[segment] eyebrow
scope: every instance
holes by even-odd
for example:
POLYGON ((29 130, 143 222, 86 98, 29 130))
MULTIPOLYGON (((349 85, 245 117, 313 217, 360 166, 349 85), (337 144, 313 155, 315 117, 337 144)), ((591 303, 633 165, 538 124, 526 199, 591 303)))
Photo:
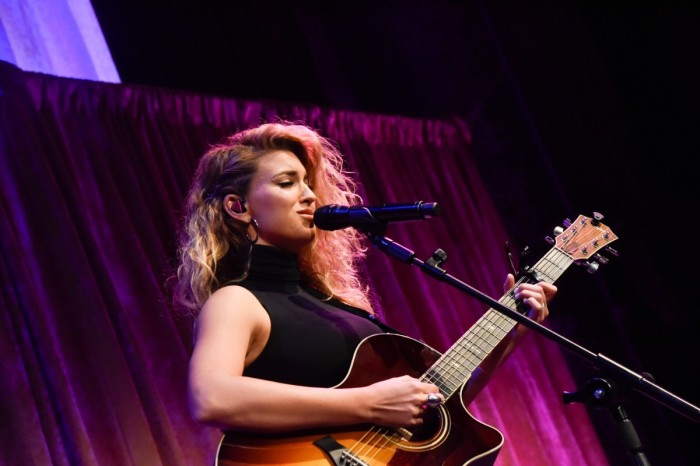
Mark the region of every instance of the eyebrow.
MULTIPOLYGON (((295 170, 286 170, 281 172, 280 172, 273 175, 272 178, 274 179, 285 176, 291 176, 298 177, 302 174, 299 171, 295 170)), ((308 174, 305 174, 303 178, 308 180, 308 174)))

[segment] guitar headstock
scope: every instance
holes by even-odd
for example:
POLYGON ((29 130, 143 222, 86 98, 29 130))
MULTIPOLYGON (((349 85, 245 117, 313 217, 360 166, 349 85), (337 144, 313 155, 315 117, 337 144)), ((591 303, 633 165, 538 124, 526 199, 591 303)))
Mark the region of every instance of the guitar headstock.
POLYGON ((587 217, 583 215, 579 215, 575 221, 570 224, 566 230, 556 236, 555 241, 555 247, 561 251, 571 256, 575 261, 579 261, 588 259, 610 244, 618 238, 609 228, 601 222, 603 217, 600 213, 595 213, 593 218, 587 217))

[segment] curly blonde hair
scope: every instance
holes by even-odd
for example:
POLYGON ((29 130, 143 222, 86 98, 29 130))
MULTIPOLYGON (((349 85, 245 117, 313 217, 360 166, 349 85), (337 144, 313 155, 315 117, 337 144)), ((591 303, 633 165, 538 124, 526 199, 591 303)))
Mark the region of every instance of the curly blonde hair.
MULTIPOLYGON (((343 157, 335 145, 306 125, 283 121, 275 123, 268 123, 230 135, 224 143, 213 146, 199 161, 186 201, 184 219, 179 238, 179 261, 174 293, 175 304, 195 316, 213 292, 225 285, 217 271, 219 260, 231 253, 242 270, 248 257, 247 225, 225 214, 222 205, 224 195, 234 194, 245 198, 261 157, 272 151, 288 150, 297 156, 305 168, 317 199, 317 206, 329 204, 356 205, 362 200, 355 192, 356 184, 343 167, 343 157)), ((333 231, 318 230, 313 244, 304 248, 299 254, 302 281, 331 298, 336 298, 348 304, 373 312, 367 287, 359 277, 357 265, 366 253, 363 236, 352 228, 333 231)))

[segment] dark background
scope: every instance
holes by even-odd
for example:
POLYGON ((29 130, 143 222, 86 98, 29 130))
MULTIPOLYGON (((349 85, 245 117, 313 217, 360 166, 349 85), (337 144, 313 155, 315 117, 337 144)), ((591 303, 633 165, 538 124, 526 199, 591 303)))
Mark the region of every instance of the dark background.
MULTIPOLYGON (((549 247, 542 239, 566 218, 603 212, 605 222, 620 238, 613 246, 621 253, 593 276, 580 269, 562 277, 548 326, 592 352, 601 353, 637 373, 651 372, 660 386, 694 405, 700 404, 697 292, 695 256, 698 186, 695 156, 698 152, 699 15, 697 9, 681 2, 624 7, 596 2, 561 2, 457 1, 315 2, 290 0, 273 2, 92 0, 93 5, 122 82, 257 100, 274 100, 420 118, 460 118, 467 121, 473 134, 473 152, 514 244, 541 252, 549 247)), ((624 393, 622 405, 639 432, 651 464, 698 464, 698 420, 692 421, 634 390, 624 393)), ((612 419, 604 408, 590 411, 612 464, 631 464, 612 419)), ((565 352, 579 385, 600 374, 584 359, 565 352)), ((409 201, 397 199, 367 199, 368 203, 409 201)), ((402 176, 400 167, 386 177, 402 176)))

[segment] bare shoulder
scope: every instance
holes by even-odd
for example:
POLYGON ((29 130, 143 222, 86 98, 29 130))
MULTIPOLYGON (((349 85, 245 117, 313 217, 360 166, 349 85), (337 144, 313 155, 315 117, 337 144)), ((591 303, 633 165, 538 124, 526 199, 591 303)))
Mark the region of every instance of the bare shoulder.
POLYGON ((268 314, 255 296, 248 290, 240 286, 225 286, 213 293, 205 303, 195 323, 195 345, 191 363, 191 372, 200 375, 220 371, 233 374, 242 374, 245 366, 251 363, 262 350, 269 336, 271 324, 268 314))
POLYGON ((252 303, 253 302, 258 303, 257 299, 247 288, 237 285, 228 285, 216 290, 209 299, 206 304, 209 305, 216 305, 232 303, 239 303, 243 305, 252 303))
POLYGON ((241 324, 246 323, 251 324, 260 323, 260 319, 265 319, 267 315, 259 301, 250 291, 243 287, 235 285, 221 287, 211 295, 202 308, 197 320, 199 325, 213 324, 217 325, 225 322, 241 324))

